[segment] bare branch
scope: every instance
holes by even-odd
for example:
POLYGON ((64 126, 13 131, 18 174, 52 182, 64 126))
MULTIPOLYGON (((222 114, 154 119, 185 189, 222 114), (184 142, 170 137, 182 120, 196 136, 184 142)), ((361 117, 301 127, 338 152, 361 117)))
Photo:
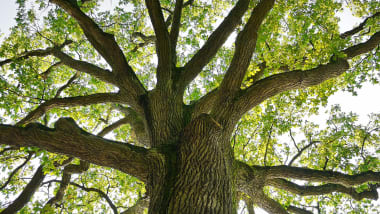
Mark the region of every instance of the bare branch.
POLYGON ((111 167, 132 175, 144 181, 146 180, 147 172, 148 168, 147 163, 147 150, 141 147, 134 146, 127 143, 121 143, 105 139, 90 134, 81 129, 76 125, 74 120, 70 118, 60 118, 55 125, 55 130, 38 124, 30 124, 24 128, 6 125, 0 125, 0 143, 3 144, 21 146, 35 146, 50 152, 60 153, 77 157, 83 160, 102 166, 111 167))
POLYGON ((67 82, 66 84, 62 86, 58 89, 54 98, 58 98, 62 92, 72 84, 74 80, 76 80, 79 76, 79 72, 76 72, 67 82))
POLYGON ((172 53, 169 33, 162 13, 160 4, 159 0, 146 0, 145 2, 149 12, 150 17, 155 33, 157 41, 156 42, 156 51, 158 56, 157 77, 157 87, 166 86, 167 82, 171 79, 173 70, 172 53))
POLYGON ((318 186, 304 186, 293 183, 284 179, 272 179, 267 181, 268 185, 291 192, 297 194, 301 196, 320 195, 327 194, 334 192, 339 192, 344 193, 350 196, 354 199, 359 201, 365 198, 377 200, 378 198, 378 194, 376 189, 373 185, 370 190, 366 190, 362 192, 357 192, 355 188, 348 187, 338 184, 326 184, 318 186))
POLYGON ((341 34, 340 35, 341 38, 344 39, 353 35, 359 32, 364 29, 364 27, 369 19, 374 18, 380 16, 380 12, 377 12, 371 16, 367 17, 361 24, 360 22, 360 25, 352 29, 341 34))
POLYGON ((222 22, 210 36, 203 46, 192 58, 184 67, 184 72, 180 80, 183 91, 187 85, 202 71, 203 67, 207 65, 215 55, 220 48, 225 42, 236 27, 238 25, 241 23, 241 19, 247 10, 250 0, 239 0, 234 7, 222 22))
POLYGON ((320 143, 320 141, 311 141, 311 142, 302 148, 303 149, 298 150, 298 153, 292 158, 288 164, 288 166, 291 166, 296 159, 307 149, 313 145, 317 143, 320 143))
POLYGON ((23 125, 27 124, 37 119, 47 112, 49 110, 53 108, 60 107, 68 107, 83 106, 100 103, 111 102, 121 102, 120 97, 118 93, 98 93, 100 94, 95 94, 84 96, 71 97, 65 98, 54 98, 45 102, 29 113, 26 117, 19 121, 16 125, 20 126, 23 125))

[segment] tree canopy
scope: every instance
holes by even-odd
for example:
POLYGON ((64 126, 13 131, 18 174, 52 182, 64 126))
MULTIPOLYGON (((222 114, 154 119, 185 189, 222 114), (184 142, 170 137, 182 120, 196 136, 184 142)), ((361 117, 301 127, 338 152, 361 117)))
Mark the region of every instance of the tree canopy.
POLYGON ((251 214, 256 206, 270 213, 376 213, 380 208, 377 190, 380 186, 380 112, 369 115, 367 124, 359 123, 357 114, 345 112, 337 105, 328 109, 329 118, 324 125, 310 119, 319 115, 331 95, 340 90, 348 91, 354 94, 365 83, 379 84, 380 75, 380 2, 355 0, 187 0, 141 0, 105 0, 17 0, 16 24, 2 41, 0 48, 0 196, 0 213, 144 213, 176 213, 180 209, 185 213, 203 213, 231 213, 243 210, 251 214), (344 32, 340 31, 343 10, 362 19, 361 23, 344 32))

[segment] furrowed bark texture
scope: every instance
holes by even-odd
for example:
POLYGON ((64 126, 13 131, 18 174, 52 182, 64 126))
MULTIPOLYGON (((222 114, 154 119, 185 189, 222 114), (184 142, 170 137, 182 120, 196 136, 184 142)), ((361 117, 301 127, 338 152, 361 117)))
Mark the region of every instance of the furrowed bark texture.
POLYGON ((177 164, 178 170, 169 205, 168 213, 233 213, 234 211, 232 184, 232 169, 230 165, 229 156, 224 153, 220 145, 222 129, 219 124, 208 115, 203 114, 194 120, 186 127, 178 149, 178 162, 177 164))
MULTIPOLYGON (((86 191, 97 191, 110 205, 115 214, 119 211, 106 194, 99 190, 70 182, 71 174, 85 171, 90 163, 113 168, 134 176, 146 183, 147 197, 133 207, 122 213, 128 213, 143 209, 147 206, 149 197, 149 214, 170 214, 211 213, 222 214, 237 213, 237 193, 243 193, 249 203, 249 212, 253 214, 253 204, 258 205, 270 213, 309 212, 293 206, 285 207, 265 194, 262 188, 269 186, 280 188, 299 195, 316 195, 342 192, 358 200, 365 198, 378 199, 376 187, 360 192, 356 192, 355 186, 370 182, 380 183, 380 173, 370 171, 356 175, 347 175, 339 172, 315 170, 288 166, 275 166, 267 167, 253 166, 234 160, 230 140, 231 134, 242 115, 265 100, 285 91, 309 87, 339 76, 348 70, 350 59, 374 49, 380 42, 380 32, 373 34, 367 41, 342 50, 345 55, 342 59, 331 57, 331 61, 308 70, 296 70, 279 73, 261 79, 261 74, 254 77, 253 85, 241 90, 242 83, 253 56, 259 36, 258 32, 267 15, 274 6, 275 0, 258 0, 255 8, 250 8, 250 0, 238 0, 233 8, 204 44, 182 68, 176 68, 176 46, 181 30, 181 9, 187 5, 192 5, 194 1, 176 0, 173 22, 170 32, 164 18, 159 0, 145 0, 155 35, 156 52, 158 59, 156 88, 148 91, 144 87, 127 61, 122 48, 118 45, 114 36, 104 31, 88 15, 84 13, 74 0, 49 0, 64 10, 76 20, 90 43, 107 62, 112 69, 108 70, 83 61, 77 60, 60 50, 71 42, 65 42, 62 46, 27 52, 17 58, 1 61, 0 66, 16 60, 24 60, 30 57, 41 57, 52 55, 60 59, 61 63, 79 72, 83 72, 118 87, 120 91, 116 93, 101 93, 84 96, 60 98, 58 92, 56 97, 42 104, 30 113, 15 126, 0 125, 0 143, 18 147, 35 146, 53 152, 70 155, 81 159, 81 166, 70 165, 64 169, 60 188, 55 197, 47 203, 52 205, 61 200, 68 185, 73 185, 86 191), (114 103, 129 105, 124 110, 125 117, 101 131, 98 136, 87 133, 77 126, 72 119, 60 118, 53 129, 37 124, 31 124, 23 127, 39 118, 52 108, 63 107, 85 106, 100 103, 114 103), (227 39, 235 30, 248 10, 252 12, 236 39, 234 56, 219 87, 204 96, 191 106, 186 106, 183 102, 183 95, 185 90, 217 53, 227 39), (147 149, 102 138, 106 133, 126 123, 130 125, 135 138, 147 149), (302 186, 285 179, 298 179, 310 182, 325 182, 326 184, 315 186, 302 186)), ((42 169, 38 168, 37 172, 22 194, 22 204, 17 200, 1 213, 13 213, 25 206, 31 196, 28 192, 37 189, 44 177, 42 169)), ((345 33, 342 37, 352 36, 364 28, 366 21, 356 29, 345 33)), ((298 153, 292 160, 289 165, 297 158, 298 153)), ((264 72, 265 62, 261 67, 264 72)))

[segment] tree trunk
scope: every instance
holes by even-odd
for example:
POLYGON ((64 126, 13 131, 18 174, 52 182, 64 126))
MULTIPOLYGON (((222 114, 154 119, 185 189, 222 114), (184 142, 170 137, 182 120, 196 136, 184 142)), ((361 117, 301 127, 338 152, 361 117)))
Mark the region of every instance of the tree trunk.
POLYGON ((162 158, 155 163, 156 168, 149 180, 150 187, 147 188, 151 198, 149 213, 222 213, 224 214, 236 212, 233 194, 232 170, 231 157, 223 148, 222 144, 222 129, 220 125, 208 115, 202 114, 187 125, 182 134, 178 148, 176 148, 178 156, 162 158))

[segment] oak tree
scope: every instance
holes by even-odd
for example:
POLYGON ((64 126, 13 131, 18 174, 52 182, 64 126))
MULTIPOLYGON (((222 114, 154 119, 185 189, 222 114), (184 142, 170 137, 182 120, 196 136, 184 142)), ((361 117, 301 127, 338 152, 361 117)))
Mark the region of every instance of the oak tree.
POLYGON ((245 205, 247 213, 253 213, 256 206, 270 213, 375 213, 378 206, 370 202, 378 199, 377 189, 380 184, 379 140, 380 114, 373 114, 366 125, 359 124, 355 114, 342 112, 338 106, 332 106, 327 124, 321 126, 310 120, 336 91, 345 89, 354 93, 365 82, 379 82, 380 5, 379 1, 299 0, 187 0, 144 0, 120 0, 107 7, 109 1, 51 0, 18 0, 17 23, 2 43, 0 51, 0 128, 1 192, 0 213, 140 213, 147 209, 149 213, 235 213, 245 205), (344 33, 339 30, 339 20, 344 19, 343 10, 361 18, 362 22, 344 33))

